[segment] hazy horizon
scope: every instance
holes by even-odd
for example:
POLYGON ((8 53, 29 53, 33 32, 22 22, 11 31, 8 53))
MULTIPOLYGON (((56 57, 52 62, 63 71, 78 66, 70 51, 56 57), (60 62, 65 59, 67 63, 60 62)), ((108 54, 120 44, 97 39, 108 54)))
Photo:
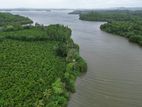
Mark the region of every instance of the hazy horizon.
POLYGON ((74 1, 70 0, 35 0, 37 1, 33 0, 0 0, 1 4, 0 2, 0 9, 13 8, 31 8, 48 9, 52 9, 50 8, 57 9, 100 9, 109 8, 126 7, 132 8, 135 7, 142 7, 142 0, 106 0, 108 1, 104 0, 78 0, 74 1))
POLYGON ((106 9, 119 8, 142 8, 142 6, 113 6, 111 7, 97 8, 82 8, 84 7, 80 8, 67 8, 63 7, 59 8, 53 7, 46 7, 48 8, 44 7, 10 7, 12 8, 8 7, 3 7, 5 8, 0 7, 0 9, 106 9))

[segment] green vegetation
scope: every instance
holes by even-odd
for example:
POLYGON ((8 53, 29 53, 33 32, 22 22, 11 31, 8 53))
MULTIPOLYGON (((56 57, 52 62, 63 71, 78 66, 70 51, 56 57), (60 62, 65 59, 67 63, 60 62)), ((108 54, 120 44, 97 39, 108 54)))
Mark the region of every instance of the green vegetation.
POLYGON ((142 11, 135 11, 121 10, 117 10, 113 11, 114 10, 110 11, 95 11, 89 12, 85 14, 80 14, 80 18, 81 20, 94 21, 102 21, 109 22, 103 25, 101 25, 101 29, 104 31, 115 34, 125 37, 129 39, 129 41, 136 43, 140 45, 142 45, 142 11))
POLYGON ((124 10, 123 11, 119 10, 113 11, 113 10, 111 11, 92 11, 85 14, 80 14, 80 18, 81 20, 94 21, 105 21, 109 22, 116 21, 129 21, 142 20, 139 16, 142 15, 142 12, 136 11, 137 12, 124 10))
POLYGON ((60 25, 55 25, 45 26, 37 24, 34 26, 26 27, 22 26, 21 29, 13 30, 13 29, 6 31, 1 31, 0 34, 0 106, 3 107, 66 107, 69 99, 70 93, 75 91, 75 86, 74 88, 75 81, 77 77, 81 72, 85 72, 87 68, 85 61, 79 56, 79 46, 75 44, 71 38, 71 30, 67 27, 60 25))
POLYGON ((13 25, 18 25, 29 24, 33 23, 33 21, 26 17, 21 16, 17 15, 15 15, 8 13, 0 13, 0 26, 13 25))
POLYGON ((101 26, 101 29, 107 32, 119 35, 125 37, 129 39, 129 41, 136 43, 140 45, 142 45, 142 22, 134 22, 128 21, 130 22, 123 22, 125 21, 120 22, 114 21, 115 22, 108 23, 101 26))

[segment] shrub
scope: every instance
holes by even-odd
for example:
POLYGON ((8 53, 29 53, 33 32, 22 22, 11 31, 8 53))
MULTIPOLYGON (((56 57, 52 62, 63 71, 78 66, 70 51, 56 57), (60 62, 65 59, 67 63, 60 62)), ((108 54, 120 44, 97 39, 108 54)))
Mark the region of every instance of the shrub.
POLYGON ((14 26, 10 25, 6 26, 3 28, 3 31, 13 31, 14 30, 14 26))
POLYGON ((138 36, 140 35, 136 36, 132 36, 128 39, 132 42, 139 43, 141 40, 142 42, 142 36, 138 36))
POLYGON ((56 52, 57 55, 62 57, 66 57, 67 55, 67 47, 65 43, 58 43, 58 46, 57 44, 55 48, 54 48, 56 52))
POLYGON ((73 62, 73 60, 75 60, 79 57, 79 53, 76 49, 72 48, 73 49, 69 49, 67 54, 66 61, 69 62, 73 62))
POLYGON ((79 67, 79 71, 82 72, 86 72, 87 70, 87 64, 84 60, 84 59, 80 57, 77 61, 77 66, 79 67))
POLYGON ((66 71, 64 75, 66 75, 64 77, 65 79, 64 80, 66 85, 65 86, 68 91, 75 92, 75 82, 77 75, 76 76, 77 72, 75 69, 74 70, 75 64, 73 63, 69 63, 68 65, 67 63, 66 70, 66 71))
POLYGON ((62 83, 60 78, 58 78, 52 85, 53 90, 55 94, 60 94, 64 93, 64 88, 63 83, 62 83))

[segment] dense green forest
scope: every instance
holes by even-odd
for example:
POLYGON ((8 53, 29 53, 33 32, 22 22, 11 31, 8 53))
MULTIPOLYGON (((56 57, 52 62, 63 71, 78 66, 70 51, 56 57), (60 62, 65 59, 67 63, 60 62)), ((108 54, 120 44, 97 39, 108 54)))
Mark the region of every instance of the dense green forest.
POLYGON ((120 10, 111 10, 107 11, 103 10, 105 11, 91 11, 87 13, 83 14, 81 12, 80 17, 81 20, 94 21, 103 21, 107 22, 106 24, 102 25, 101 24, 101 29, 104 31, 118 35, 125 37, 129 39, 129 41, 134 42, 140 45, 142 45, 142 11, 139 10, 139 11, 120 10))
MULTIPOLYGON (((72 41, 71 36, 71 29, 65 26, 61 25, 54 25, 44 26, 39 24, 35 24, 35 26, 28 26, 24 27, 24 26, 17 27, 17 30, 13 29, 5 30, 0 31, 0 106, 3 107, 66 107, 71 92, 75 92, 75 81, 78 75, 79 76, 81 72, 85 72, 87 68, 87 65, 84 60, 80 57, 79 52, 79 46, 72 41)), ((7 25, 11 26, 16 22, 12 22, 7 25)), ((25 20, 23 16, 24 21, 25 20)))
POLYGON ((116 21, 131 21, 142 20, 141 18, 142 16, 142 11, 136 11, 120 10, 113 10, 107 11, 103 10, 101 11, 91 11, 87 13, 80 14, 80 18, 81 20, 96 21, 105 21, 109 22, 116 21))
POLYGON ((14 25, 19 25, 30 24, 34 22, 30 19, 29 18, 17 15, 14 15, 10 13, 0 13, 0 26, 14 25))

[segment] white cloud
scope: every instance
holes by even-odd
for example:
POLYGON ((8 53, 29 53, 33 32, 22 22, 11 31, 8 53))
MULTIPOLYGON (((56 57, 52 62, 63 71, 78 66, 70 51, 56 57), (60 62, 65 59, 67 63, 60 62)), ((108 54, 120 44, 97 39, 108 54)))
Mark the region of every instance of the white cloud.
POLYGON ((0 0, 0 8, 24 8, 22 7, 29 8, 102 8, 119 7, 141 7, 142 5, 142 0, 73 0, 75 1, 71 0, 0 0))

